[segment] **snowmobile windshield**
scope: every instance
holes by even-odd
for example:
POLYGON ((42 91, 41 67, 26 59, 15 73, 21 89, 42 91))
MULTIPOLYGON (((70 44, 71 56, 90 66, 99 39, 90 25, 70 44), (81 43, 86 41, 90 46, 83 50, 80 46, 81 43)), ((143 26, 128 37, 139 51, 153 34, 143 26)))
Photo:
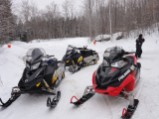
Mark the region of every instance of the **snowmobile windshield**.
POLYGON ((104 56, 103 56, 105 61, 102 62, 107 62, 107 64, 115 62, 115 60, 116 60, 122 57, 125 51, 120 47, 111 47, 113 48, 109 48, 104 52, 104 56))
POLYGON ((26 61, 26 66, 32 70, 34 70, 38 68, 40 66, 42 58, 45 56, 46 56, 46 54, 44 50, 39 48, 33 48, 35 49, 31 49, 27 52, 26 61))
POLYGON ((69 45, 67 48, 67 50, 66 54, 71 54, 71 53, 73 49, 73 47, 69 45))
POLYGON ((67 50, 72 50, 74 47, 72 45, 68 45, 67 50))
POLYGON ((66 54, 69 55, 72 53, 79 52, 79 49, 73 46, 69 45, 67 49, 67 50, 66 54))
POLYGON ((27 61, 31 63, 31 64, 37 61, 43 57, 47 55, 46 54, 44 50, 39 48, 33 48, 35 49, 30 49, 27 53, 27 61))

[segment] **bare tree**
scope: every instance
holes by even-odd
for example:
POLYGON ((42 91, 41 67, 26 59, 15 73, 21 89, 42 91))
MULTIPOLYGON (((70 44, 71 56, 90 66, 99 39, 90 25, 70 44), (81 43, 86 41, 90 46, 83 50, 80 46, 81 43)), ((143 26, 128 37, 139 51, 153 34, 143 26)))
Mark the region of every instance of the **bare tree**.
POLYGON ((110 34, 110 28, 113 28, 113 33, 118 32, 125 32, 128 36, 130 31, 138 29, 142 31, 149 28, 152 33, 152 25, 155 23, 159 30, 159 13, 158 15, 159 8, 159 4, 158 0, 125 0, 121 1, 117 0, 111 0, 111 6, 107 1, 103 0, 85 0, 83 7, 83 14, 80 16, 75 14, 73 2, 70 0, 66 0, 62 6, 62 13, 58 6, 54 3, 50 4, 45 10, 41 12, 41 11, 37 9, 36 5, 30 4, 28 0, 22 2, 21 22, 18 22, 18 26, 22 31, 26 31, 28 36, 30 39, 41 38, 45 39, 48 38, 69 37, 84 36, 90 36, 91 39, 93 39, 95 35, 102 34, 110 34), (109 26, 112 22, 112 27, 109 26), (111 14, 111 20, 110 17, 110 12, 111 14), (112 9, 110 10, 110 5, 112 9))
POLYGON ((85 11, 86 24, 88 25, 89 35, 92 40, 94 35, 93 22, 93 12, 94 2, 96 1, 92 0, 86 0, 85 3, 85 9, 84 7, 85 11))

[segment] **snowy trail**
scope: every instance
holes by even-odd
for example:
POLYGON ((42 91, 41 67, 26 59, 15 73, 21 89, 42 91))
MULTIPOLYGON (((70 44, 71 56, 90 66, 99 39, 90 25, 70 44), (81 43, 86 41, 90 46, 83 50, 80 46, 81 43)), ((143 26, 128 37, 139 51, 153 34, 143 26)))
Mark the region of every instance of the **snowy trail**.
MULTIPOLYGON (((29 48, 40 47, 44 48, 47 54, 52 54, 60 60, 66 52, 66 49, 69 44, 77 46, 86 46, 95 50, 99 53, 100 59, 98 64, 81 69, 78 73, 72 74, 66 71, 66 77, 63 81, 59 87, 62 93, 62 96, 60 102, 54 110, 51 110, 46 107, 46 100, 48 96, 42 95, 23 95, 15 102, 11 106, 4 110, 0 110, 0 119, 17 119, 21 118, 26 119, 36 119, 34 118, 43 119, 45 118, 50 119, 54 118, 57 119, 64 119, 62 118, 71 119, 119 119, 122 113, 122 109, 128 105, 128 101, 118 97, 110 97, 97 94, 91 99, 83 105, 78 108, 75 107, 69 103, 70 99, 73 95, 80 97, 83 93, 85 87, 91 85, 91 81, 92 75, 102 61, 103 52, 104 52, 106 48, 117 45, 122 47, 126 50, 130 51, 134 51, 135 47, 135 40, 127 39, 122 40, 118 41, 99 43, 95 45, 92 44, 87 41, 87 38, 74 38, 62 40, 40 41, 36 41, 36 40, 31 43, 14 42, 11 49, 8 49, 5 45, 0 48, 0 75, 1 79, 0 84, 0 96, 3 100, 7 100, 10 96, 10 92, 12 87, 17 85, 19 80, 21 77, 25 64, 23 60, 25 54, 29 48)), ((139 90, 136 95, 140 101, 139 106, 134 115, 132 119, 146 119, 155 118, 159 117, 158 110, 159 112, 159 103, 158 105, 159 93, 157 92, 159 89, 159 75, 158 71, 159 61, 159 44, 156 44, 156 40, 159 36, 155 34, 152 36, 145 36, 146 41, 143 47, 143 57, 138 61, 142 64, 141 75, 141 84, 139 90)))

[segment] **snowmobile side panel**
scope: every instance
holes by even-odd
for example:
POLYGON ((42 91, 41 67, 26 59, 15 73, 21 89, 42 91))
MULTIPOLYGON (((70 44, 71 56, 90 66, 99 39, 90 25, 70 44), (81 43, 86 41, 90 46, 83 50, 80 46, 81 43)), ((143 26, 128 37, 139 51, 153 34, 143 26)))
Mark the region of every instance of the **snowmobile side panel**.
POLYGON ((95 72, 92 77, 93 89, 94 87, 95 92, 102 94, 104 94, 112 96, 118 96, 123 89, 124 89, 129 92, 130 91, 132 91, 134 89, 135 81, 133 74, 134 73, 129 74, 120 85, 121 86, 115 87, 110 86, 105 89, 100 89, 96 87, 95 78, 95 72))

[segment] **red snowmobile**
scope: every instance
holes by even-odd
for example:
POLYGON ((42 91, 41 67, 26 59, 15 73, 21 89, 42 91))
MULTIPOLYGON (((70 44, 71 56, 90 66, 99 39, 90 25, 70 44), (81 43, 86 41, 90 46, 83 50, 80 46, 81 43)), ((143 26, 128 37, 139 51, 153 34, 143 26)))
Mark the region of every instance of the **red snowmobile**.
POLYGON ((82 104, 92 97, 95 93, 112 96, 121 96, 129 100, 131 102, 126 110, 123 110, 122 119, 130 119, 132 116, 139 102, 139 100, 138 99, 134 99, 133 90, 134 92, 135 87, 138 82, 140 78, 140 72, 141 64, 137 62, 137 60, 135 54, 131 52, 127 52, 122 49, 123 48, 117 47, 113 47, 108 49, 104 52, 104 55, 103 62, 93 74, 92 79, 92 86, 90 86, 86 87, 85 91, 82 97, 79 99, 75 96, 72 97, 70 101, 73 104, 77 106, 81 105, 82 104), (76 99, 76 101, 73 100, 76 99))

